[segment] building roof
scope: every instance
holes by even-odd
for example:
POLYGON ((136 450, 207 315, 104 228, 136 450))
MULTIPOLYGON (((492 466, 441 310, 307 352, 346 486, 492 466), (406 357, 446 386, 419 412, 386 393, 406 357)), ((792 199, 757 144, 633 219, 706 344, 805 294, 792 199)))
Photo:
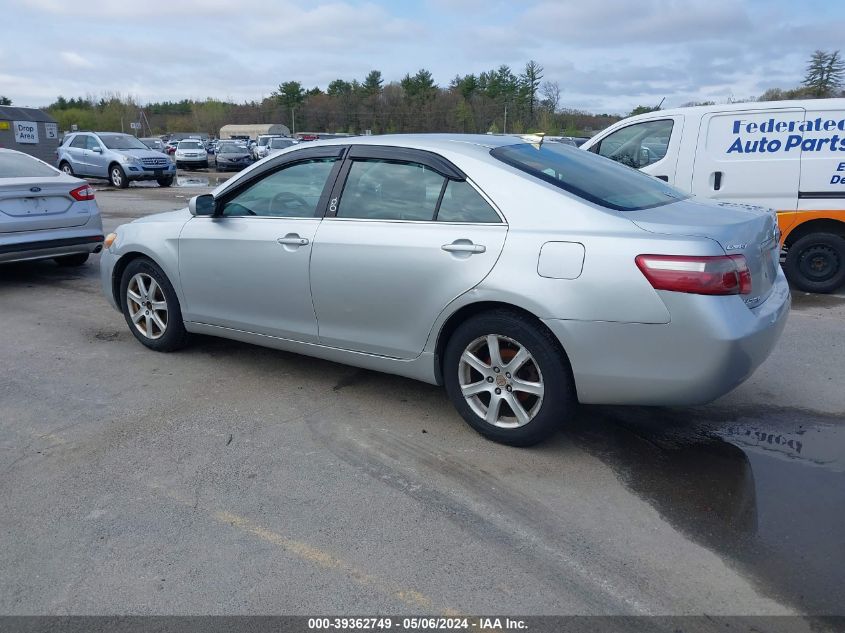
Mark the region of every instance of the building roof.
POLYGON ((55 119, 44 111, 36 108, 22 108, 11 106, 0 106, 0 119, 16 121, 31 121, 56 123, 55 119))

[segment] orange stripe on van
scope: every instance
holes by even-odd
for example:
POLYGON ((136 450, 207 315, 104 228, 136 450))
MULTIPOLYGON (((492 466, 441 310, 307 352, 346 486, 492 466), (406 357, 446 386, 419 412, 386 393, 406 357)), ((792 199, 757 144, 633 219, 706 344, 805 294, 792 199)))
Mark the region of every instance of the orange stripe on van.
POLYGON ((826 219, 839 221, 845 223, 845 209, 836 209, 832 210, 778 210, 778 222, 781 233, 781 246, 791 231, 803 224, 813 220, 826 219))

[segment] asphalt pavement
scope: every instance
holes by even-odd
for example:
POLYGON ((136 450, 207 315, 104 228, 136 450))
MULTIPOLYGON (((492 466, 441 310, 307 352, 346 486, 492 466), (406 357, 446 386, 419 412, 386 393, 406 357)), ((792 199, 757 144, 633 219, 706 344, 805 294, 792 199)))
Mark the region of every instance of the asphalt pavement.
MULTIPOLYGON (((100 294, 97 256, 77 270, 42 262, 0 267, 0 565, 0 614, 230 614, 403 613, 844 615, 845 526, 845 296, 796 295, 783 338, 770 358, 745 385, 711 405, 696 408, 582 407, 578 419, 546 444, 529 449, 507 448, 482 439, 460 419, 440 387, 211 337, 196 337, 188 350, 157 355, 140 345, 100 294)), ((142 185, 123 190, 96 185, 106 230, 145 214, 184 207, 189 196, 210 191, 221 177, 211 173, 183 174, 171 189, 142 185)))

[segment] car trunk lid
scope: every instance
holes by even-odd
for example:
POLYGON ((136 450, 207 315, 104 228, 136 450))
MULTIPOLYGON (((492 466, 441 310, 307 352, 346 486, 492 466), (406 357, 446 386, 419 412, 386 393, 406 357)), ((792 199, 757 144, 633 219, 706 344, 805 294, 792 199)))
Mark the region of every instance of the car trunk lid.
POLYGON ((89 219, 91 214, 89 202, 76 202, 69 192, 79 187, 85 185, 84 181, 61 178, 45 182, 44 178, 15 178, 14 183, 0 184, 0 233, 5 233, 60 228, 67 228, 84 225, 89 219))
POLYGON ((762 304, 769 296, 776 278, 779 261, 779 235, 775 212, 762 207, 725 202, 701 202, 691 198, 671 204, 644 210, 625 212, 624 216, 646 231, 662 234, 703 237, 716 241, 728 255, 744 255, 752 278, 751 294, 742 296, 749 309, 762 304))

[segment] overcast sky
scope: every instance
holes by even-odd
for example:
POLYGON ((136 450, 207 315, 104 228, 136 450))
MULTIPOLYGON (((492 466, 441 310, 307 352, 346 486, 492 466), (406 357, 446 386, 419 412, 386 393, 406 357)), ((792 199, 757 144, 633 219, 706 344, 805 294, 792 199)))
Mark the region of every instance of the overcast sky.
POLYGON ((845 18, 841 0, 570 0, 551 1, 451 0, 334 0, 183 0, 128 2, 117 0, 0 0, 0 94, 10 97, 15 105, 44 106, 60 94, 67 97, 114 92, 133 95, 142 102, 212 97, 243 101, 268 96, 282 81, 295 80, 324 89, 333 78, 362 79, 370 69, 379 69, 389 82, 424 67, 444 86, 457 74, 475 73, 507 64, 517 71, 531 58, 545 67, 545 79, 560 82, 563 106, 598 112, 625 113, 638 104, 657 104, 664 96, 669 107, 693 100, 723 101, 757 95, 770 87, 793 87, 800 81, 807 58, 815 48, 836 49, 843 45, 845 18))

